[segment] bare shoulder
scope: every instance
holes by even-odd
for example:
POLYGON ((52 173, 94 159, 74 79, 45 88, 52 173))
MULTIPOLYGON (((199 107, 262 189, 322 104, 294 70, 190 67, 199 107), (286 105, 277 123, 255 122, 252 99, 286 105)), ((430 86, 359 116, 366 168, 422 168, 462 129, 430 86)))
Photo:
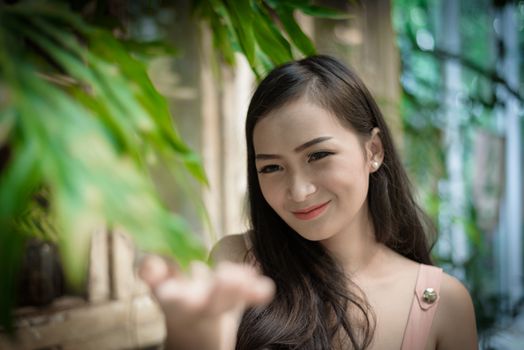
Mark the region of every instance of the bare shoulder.
POLYGON ((469 293, 462 283, 454 277, 444 273, 442 278, 439 303, 435 318, 435 323, 437 334, 437 349, 464 349, 466 350, 478 348, 476 325, 474 309, 471 297, 469 293))
POLYGON ((222 238, 215 244, 210 253, 209 260, 215 263, 223 261, 228 261, 238 263, 243 263, 245 259, 247 251, 245 233, 240 234, 234 234, 225 236, 222 238))

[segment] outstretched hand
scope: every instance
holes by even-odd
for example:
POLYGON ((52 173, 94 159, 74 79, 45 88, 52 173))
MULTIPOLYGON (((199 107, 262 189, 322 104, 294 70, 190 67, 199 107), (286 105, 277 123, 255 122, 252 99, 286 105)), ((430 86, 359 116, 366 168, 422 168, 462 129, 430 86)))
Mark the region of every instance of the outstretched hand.
POLYGON ((167 331, 167 338, 166 343, 167 349, 229 350, 234 349, 237 330, 242 314, 246 307, 265 304, 270 301, 274 293, 274 283, 268 278, 260 275, 253 267, 227 262, 220 262, 213 271, 204 264, 199 262, 192 263, 189 271, 186 275, 179 272, 167 261, 157 256, 147 256, 141 264, 139 273, 142 278, 151 288, 165 314, 167 331))

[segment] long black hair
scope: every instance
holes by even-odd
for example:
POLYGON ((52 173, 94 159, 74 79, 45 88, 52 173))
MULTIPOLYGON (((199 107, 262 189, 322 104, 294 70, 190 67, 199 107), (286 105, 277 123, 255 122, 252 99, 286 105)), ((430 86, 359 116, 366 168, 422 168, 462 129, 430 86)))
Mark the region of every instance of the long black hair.
POLYGON ((260 83, 251 100, 246 119, 246 131, 248 166, 248 195, 252 229, 249 234, 253 245, 252 252, 263 273, 275 281, 277 288, 275 299, 268 307, 250 309, 245 313, 238 331, 237 349, 247 350, 266 349, 330 349, 339 346, 341 341, 355 349, 364 349, 371 343, 374 330, 374 317, 371 308, 356 285, 352 283, 331 255, 318 242, 310 241, 302 237, 283 221, 264 199, 258 182, 253 141, 253 133, 257 122, 278 108, 304 97, 335 115, 343 124, 363 137, 369 137, 375 127, 379 128, 384 151, 384 159, 380 168, 369 176, 368 205, 377 241, 382 243, 404 256, 417 262, 431 264, 427 234, 429 221, 414 201, 409 181, 395 149, 389 130, 375 101, 363 83, 353 71, 332 57, 324 56, 313 56, 289 63, 275 69, 260 83), (348 317, 348 308, 359 314, 355 317, 348 317))

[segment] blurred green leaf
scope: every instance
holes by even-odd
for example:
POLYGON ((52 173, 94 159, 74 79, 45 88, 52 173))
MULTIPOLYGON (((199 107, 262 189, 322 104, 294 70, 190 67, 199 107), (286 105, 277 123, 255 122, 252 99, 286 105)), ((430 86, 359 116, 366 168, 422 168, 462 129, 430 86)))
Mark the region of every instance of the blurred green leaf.
POLYGON ((18 214, 25 206, 31 194, 35 189, 41 180, 41 173, 36 163, 39 156, 38 148, 39 146, 35 140, 28 139, 21 142, 13 143, 12 148, 11 155, 6 167, 0 175, 0 219, 4 221, 10 220, 18 214))
MULTIPOLYGON (((0 173, 0 223, 4 229, 0 232, 0 272, 7 281, 0 297, 0 322, 10 326, 10 309, 13 305, 17 270, 26 237, 36 236, 57 241, 68 281, 77 289, 85 283, 90 234, 96 229, 107 226, 128 231, 141 248, 175 257, 183 267, 192 259, 205 259, 206 252, 199 239, 192 234, 183 218, 168 211, 161 201, 149 174, 148 161, 153 158, 165 163, 181 185, 187 187, 186 171, 201 184, 207 181, 200 157, 187 146, 174 126, 167 101, 156 90, 149 79, 143 59, 146 55, 175 54, 172 49, 160 42, 144 42, 116 39, 110 31, 86 23, 63 4, 50 1, 23 1, 0 7, 0 137, 0 147, 9 147, 10 157, 0 173), (44 211, 32 205, 32 195, 43 188, 48 192, 49 208, 44 211), (38 217, 49 215, 49 222, 37 224, 38 217)), ((228 63, 234 63, 234 51, 244 54, 252 69, 259 78, 274 66, 292 60, 295 47, 304 54, 314 53, 314 47, 293 18, 293 11, 300 10, 326 17, 334 13, 304 1, 284 1, 285 11, 279 6, 276 17, 265 1, 210 0, 197 3, 212 29, 214 43, 228 63), (280 29, 281 24, 291 39, 286 39, 280 29)))
POLYGON ((352 17, 349 13, 343 12, 338 10, 320 6, 310 5, 301 5, 297 4, 296 7, 305 14, 308 15, 320 18, 339 19, 348 19, 352 17))
POLYGON ((178 54, 178 51, 172 46, 163 41, 154 40, 145 42, 127 38, 119 41, 125 51, 135 56, 145 57, 172 56, 178 54))
POLYGON ((293 43, 303 54, 307 56, 312 55, 316 53, 316 49, 311 41, 302 30, 296 21, 293 15, 293 8, 285 5, 280 6, 276 6, 275 10, 283 25, 289 37, 293 43))
POLYGON ((254 32, 257 43, 265 54, 270 58, 274 65, 280 65, 293 59, 290 45, 275 26, 266 11, 255 3, 254 8, 256 16, 255 19, 257 24, 254 28, 254 32))
POLYGON ((312 0, 266 0, 267 3, 273 8, 285 7, 289 8, 293 8, 297 9, 301 11, 305 14, 314 17, 324 18, 339 19, 347 19, 352 17, 350 14, 339 10, 323 6, 312 5, 312 0))
POLYGON ((226 0, 224 3, 225 7, 228 11, 229 17, 235 33, 238 39, 238 43, 242 49, 242 51, 251 65, 255 65, 255 39, 253 29, 252 10, 250 6, 250 1, 244 1, 226 0))
POLYGON ((346 19, 352 16, 348 13, 326 7, 312 5, 310 0, 248 0, 244 1, 224 0, 212 0, 208 2, 195 0, 196 12, 202 14, 206 18, 212 29, 215 46, 221 49, 228 63, 235 62, 231 49, 242 53, 248 61, 258 80, 275 66, 294 59, 293 50, 295 48, 304 55, 311 55, 316 52, 311 41, 300 28, 293 16, 293 12, 297 10, 311 16, 335 19, 346 19), (287 40, 283 35, 279 25, 283 26, 288 36, 287 40), (272 9, 273 13, 269 14, 267 9, 272 9))
MULTIPOLYGON (((6 108, 2 109, 0 125, 10 125, 7 141, 14 155, 0 176, 0 219, 4 224, 29 203, 30 196, 40 184, 46 184, 50 191, 51 214, 57 227, 58 241, 66 274, 71 284, 77 288, 84 285, 90 235, 95 229, 108 224, 125 228, 138 242, 159 252, 175 257, 183 266, 193 259, 205 259, 205 250, 200 241, 193 236, 181 218, 168 212, 159 200, 144 163, 148 152, 155 152, 164 157, 177 156, 184 166, 198 179, 205 182, 205 176, 199 157, 183 143, 173 126, 165 99, 156 92, 147 75, 145 67, 128 53, 125 47, 106 32, 85 25, 72 14, 46 6, 30 6, 25 3, 19 7, 9 7, 9 25, 0 29, 0 44, 11 42, 16 35, 38 51, 29 53, 24 46, 11 46, 12 50, 0 53, 1 78, 10 97, 6 108), (44 69, 40 72, 34 65, 44 69)), ((12 305, 12 301, 2 295, 1 301, 3 317, 12 305)), ((24 228, 31 228, 31 223, 25 222, 24 228)), ((0 10, 0 18, 5 18, 6 14, 0 10)), ((3 241, 9 241, 10 237, 2 237, 3 241)), ((40 234, 35 230, 32 235, 40 234)))
POLYGON ((234 55, 235 47, 238 46, 236 35, 232 30, 231 22, 227 11, 222 2, 218 0, 209 1, 205 0, 195 0, 193 3, 193 12, 199 17, 207 20, 213 36, 213 43, 215 48, 219 49, 228 64, 234 64, 235 60, 234 55))

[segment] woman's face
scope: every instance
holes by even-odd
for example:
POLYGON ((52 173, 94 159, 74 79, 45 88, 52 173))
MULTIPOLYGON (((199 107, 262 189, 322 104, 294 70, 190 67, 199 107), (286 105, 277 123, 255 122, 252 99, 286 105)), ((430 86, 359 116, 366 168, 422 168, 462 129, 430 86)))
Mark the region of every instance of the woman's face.
POLYGON ((337 118, 328 111, 302 98, 276 110, 260 120, 255 127, 253 139, 259 183, 264 197, 268 203, 283 220, 304 238, 315 241, 325 240, 362 223, 367 220, 367 197, 370 173, 374 171, 372 160, 382 161, 380 139, 375 131, 368 140, 361 140, 355 132, 342 125, 337 118))

